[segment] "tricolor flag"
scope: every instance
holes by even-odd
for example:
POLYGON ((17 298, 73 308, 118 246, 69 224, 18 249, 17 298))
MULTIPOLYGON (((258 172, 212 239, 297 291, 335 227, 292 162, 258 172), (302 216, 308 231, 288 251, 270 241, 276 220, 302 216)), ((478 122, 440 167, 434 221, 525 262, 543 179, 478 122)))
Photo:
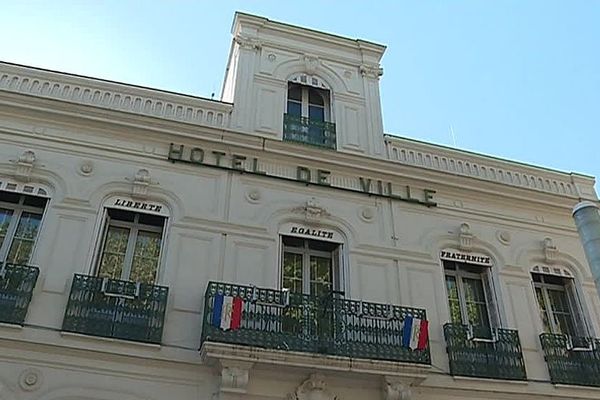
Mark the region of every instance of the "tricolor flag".
POLYGON ((214 301, 214 305, 212 319, 212 324, 224 330, 234 330, 240 328, 241 322, 243 301, 241 297, 226 296, 221 294, 216 294, 214 301))
POLYGON ((407 347, 413 350, 422 350, 426 348, 428 339, 428 321, 410 316, 406 316, 403 327, 402 342, 402 347, 407 347))

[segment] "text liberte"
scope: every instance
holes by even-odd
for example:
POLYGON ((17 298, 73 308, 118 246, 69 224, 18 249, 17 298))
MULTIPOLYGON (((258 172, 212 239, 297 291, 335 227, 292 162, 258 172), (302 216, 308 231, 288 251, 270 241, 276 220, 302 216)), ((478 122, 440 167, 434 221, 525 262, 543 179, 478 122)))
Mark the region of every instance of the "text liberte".
POLYGON ((330 180, 331 172, 327 170, 305 166, 297 166, 295 176, 273 175, 261 169, 257 158, 252 158, 237 154, 228 155, 221 151, 210 151, 197 147, 186 148, 182 145, 176 145, 171 142, 167 159, 172 162, 179 162, 219 168, 303 183, 329 187, 342 190, 384 197, 408 202, 421 204, 432 208, 438 204, 434 200, 435 190, 427 189, 414 189, 408 185, 394 185, 391 181, 362 177, 358 177, 359 190, 353 187, 344 187, 331 184, 330 180))

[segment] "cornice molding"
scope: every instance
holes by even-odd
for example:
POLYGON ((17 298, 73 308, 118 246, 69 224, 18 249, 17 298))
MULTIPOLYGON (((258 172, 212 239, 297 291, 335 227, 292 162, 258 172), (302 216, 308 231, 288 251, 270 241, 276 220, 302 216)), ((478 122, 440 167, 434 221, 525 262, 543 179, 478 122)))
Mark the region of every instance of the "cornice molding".
POLYGON ((3 63, 0 63, 0 91, 10 92, 72 103, 82 105, 131 113, 198 125, 225 128, 229 126, 229 117, 234 105, 209 100, 111 82, 104 81, 3 63))
POLYGON ((394 137, 386 136, 385 141, 388 159, 393 162, 420 168, 473 178, 511 186, 573 198, 597 199, 596 194, 593 188, 594 182, 593 178, 571 173, 563 173, 520 164, 512 162, 444 148, 394 137))

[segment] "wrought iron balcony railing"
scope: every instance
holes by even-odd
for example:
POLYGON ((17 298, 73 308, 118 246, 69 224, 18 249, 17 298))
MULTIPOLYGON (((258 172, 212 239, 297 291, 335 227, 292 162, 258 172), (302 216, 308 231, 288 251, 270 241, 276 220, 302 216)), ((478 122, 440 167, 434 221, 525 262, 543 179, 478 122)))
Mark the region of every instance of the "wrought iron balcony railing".
POLYGON ((284 114, 283 139, 289 141, 307 144, 332 149, 336 149, 336 128, 334 123, 314 120, 304 117, 287 114, 284 114))
POLYGON ((168 292, 167 287, 75 274, 63 322, 63 331, 157 344, 161 342, 168 292))
POLYGON ((202 342, 208 341, 251 346, 274 349, 325 354, 357 358, 399 361, 420 364, 430 364, 429 342, 423 350, 413 350, 402 346, 403 322, 407 315, 426 320, 426 310, 344 299, 333 296, 320 297, 283 292, 279 290, 259 288, 225 283, 209 282, 205 296, 202 342), (223 330, 213 324, 213 315, 216 295, 234 296, 242 299, 242 316, 239 329, 231 330, 223 330))
POLYGON ((497 329, 492 339, 484 339, 472 338, 466 325, 449 323, 444 325, 444 334, 447 346, 451 375, 514 380, 526 380, 526 371, 518 333, 516 330, 504 329, 497 329))
POLYGON ((0 322, 5 323, 23 325, 32 296, 39 274, 39 270, 37 267, 21 265, 9 264, 4 265, 0 263, 0 322))
POLYGON ((540 338, 552 384, 564 384, 600 387, 600 339, 583 337, 570 338, 565 335, 560 334, 542 333, 540 338))

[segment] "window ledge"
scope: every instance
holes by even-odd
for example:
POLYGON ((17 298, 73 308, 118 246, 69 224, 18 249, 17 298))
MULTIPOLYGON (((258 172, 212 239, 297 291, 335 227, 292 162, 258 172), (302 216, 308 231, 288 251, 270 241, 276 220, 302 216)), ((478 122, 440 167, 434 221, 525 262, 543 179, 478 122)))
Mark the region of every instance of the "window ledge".
POLYGON ((19 331, 23 330, 23 325, 18 324, 14 324, 2 322, 0 322, 0 328, 3 329, 8 329, 12 330, 19 331))
POLYGON ((455 375, 457 376, 452 376, 455 381, 462 381, 483 382, 506 383, 514 384, 527 385, 530 383, 526 380, 503 379, 501 378, 487 378, 479 377, 463 376, 455 375))
POLYGON ((100 336, 89 335, 71 332, 64 331, 60 331, 60 335, 64 337, 76 339, 80 340, 99 341, 116 344, 141 347, 149 349, 159 350, 163 347, 159 344, 156 344, 139 342, 121 339, 111 338, 100 336))
POLYGON ((356 372, 376 375, 401 377, 410 379, 417 384, 423 381, 431 369, 431 365, 400 362, 364 359, 291 351, 267 349, 257 347, 236 345, 212 342, 203 342, 200 352, 203 361, 209 364, 217 360, 226 360, 242 362, 249 362, 259 364, 268 364, 279 367, 295 368, 306 368, 312 370, 332 371, 356 373, 356 372))

